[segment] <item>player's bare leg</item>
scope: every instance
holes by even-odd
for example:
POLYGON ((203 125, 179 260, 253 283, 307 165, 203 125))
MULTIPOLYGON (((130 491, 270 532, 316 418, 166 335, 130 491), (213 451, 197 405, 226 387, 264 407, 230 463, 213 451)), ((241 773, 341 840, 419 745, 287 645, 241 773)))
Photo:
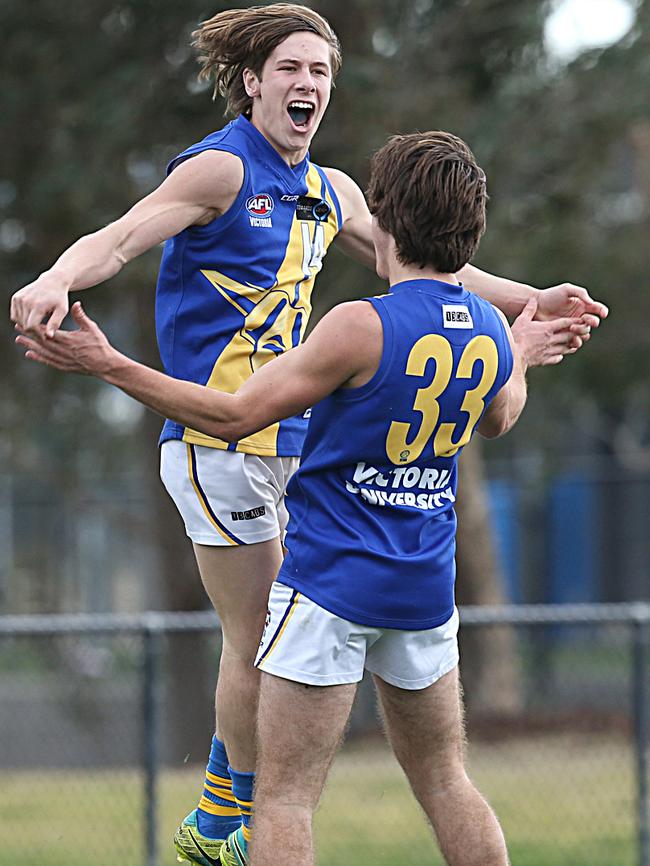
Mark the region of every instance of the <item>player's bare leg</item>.
POLYGON ((282 559, 282 548, 278 537, 268 541, 237 547, 219 547, 194 544, 194 549, 202 581, 222 624, 223 643, 216 694, 217 735, 225 742, 231 766, 240 771, 252 772, 255 768, 255 736, 260 673, 253 665, 264 625, 270 587, 278 572, 282 559))
POLYGON ((425 690, 413 691, 396 688, 375 677, 389 740, 417 798, 431 822, 448 866, 508 866, 508 858, 504 837, 497 819, 490 807, 467 776, 464 763, 464 731, 458 672, 457 667, 425 690))
POLYGON ((270 586, 279 568, 282 554, 279 538, 235 548, 193 545, 204 586, 222 622, 223 643, 216 697, 216 735, 212 742, 204 789, 199 805, 181 823, 173 837, 179 858, 200 866, 213 866, 221 857, 224 838, 244 823, 249 824, 255 761, 255 734, 260 675, 253 664, 264 623, 270 586))
POLYGON ((343 735, 356 690, 355 684, 322 687, 308 686, 262 673, 258 722, 258 769, 256 785, 255 810, 250 866, 277 866, 281 863, 293 866, 311 866, 314 862, 312 830, 312 817, 319 800, 329 768, 343 735))

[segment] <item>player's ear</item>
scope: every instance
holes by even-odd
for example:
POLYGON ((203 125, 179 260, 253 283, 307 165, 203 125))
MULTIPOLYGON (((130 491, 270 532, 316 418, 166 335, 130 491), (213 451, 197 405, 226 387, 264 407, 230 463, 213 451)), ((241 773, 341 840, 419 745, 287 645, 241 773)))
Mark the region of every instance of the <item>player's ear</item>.
POLYGON ((248 96, 252 98, 259 96, 260 88, 260 83, 257 75, 253 70, 246 68, 242 72, 245 91, 248 96))

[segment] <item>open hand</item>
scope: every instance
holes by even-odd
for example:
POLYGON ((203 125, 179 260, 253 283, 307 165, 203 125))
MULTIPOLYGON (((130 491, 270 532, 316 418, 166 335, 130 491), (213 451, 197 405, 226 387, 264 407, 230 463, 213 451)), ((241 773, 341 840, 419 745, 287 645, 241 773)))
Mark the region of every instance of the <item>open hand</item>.
POLYGON ((589 326, 579 318, 563 317, 539 322, 535 317, 538 311, 537 298, 532 298, 511 326, 513 338, 525 362, 527 367, 553 365, 562 361, 565 355, 575 353, 589 337, 589 326))
MULTIPOLYGON (((32 324, 29 335, 22 333, 16 338, 16 343, 26 349, 25 357, 66 372, 73 372, 101 377, 109 371, 119 353, 113 348, 99 326, 84 313, 81 302, 75 302, 71 309, 72 318, 78 326, 78 330, 70 331, 57 330, 49 337, 48 326, 37 323, 32 324)), ((25 330, 17 324, 17 329, 21 331, 25 330)))
POLYGON ((602 319, 606 318, 609 312, 607 306, 592 299, 585 288, 568 283, 563 284, 540 290, 537 296, 537 310, 535 318, 541 321, 547 321, 563 318, 570 318, 580 320, 572 326, 572 332, 581 335, 589 332, 584 330, 598 327, 602 319))

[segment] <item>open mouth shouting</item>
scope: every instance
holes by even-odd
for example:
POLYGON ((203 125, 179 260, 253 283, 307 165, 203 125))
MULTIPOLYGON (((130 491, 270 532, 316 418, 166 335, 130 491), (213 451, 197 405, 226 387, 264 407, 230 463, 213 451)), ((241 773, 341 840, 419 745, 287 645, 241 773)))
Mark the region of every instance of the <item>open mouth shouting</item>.
POLYGON ((315 105, 311 102, 303 100, 293 100, 289 104, 287 109, 293 125, 298 129, 306 130, 310 126, 310 121, 315 112, 315 105))

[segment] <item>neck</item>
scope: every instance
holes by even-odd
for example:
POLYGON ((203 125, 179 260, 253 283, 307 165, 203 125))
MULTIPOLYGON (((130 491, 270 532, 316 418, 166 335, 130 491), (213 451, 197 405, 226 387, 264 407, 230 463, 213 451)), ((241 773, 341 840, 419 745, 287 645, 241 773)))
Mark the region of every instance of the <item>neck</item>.
POLYGON ((260 121, 260 120, 253 115, 248 118, 251 123, 270 144, 288 166, 292 168, 300 163, 306 156, 308 152, 310 142, 299 149, 287 149, 282 147, 274 138, 260 121))
POLYGON ((420 279, 441 281, 456 285, 460 284, 455 274, 443 273, 431 268, 422 268, 412 265, 405 265, 394 258, 388 265, 388 279, 390 286, 394 285, 401 282, 420 279))

